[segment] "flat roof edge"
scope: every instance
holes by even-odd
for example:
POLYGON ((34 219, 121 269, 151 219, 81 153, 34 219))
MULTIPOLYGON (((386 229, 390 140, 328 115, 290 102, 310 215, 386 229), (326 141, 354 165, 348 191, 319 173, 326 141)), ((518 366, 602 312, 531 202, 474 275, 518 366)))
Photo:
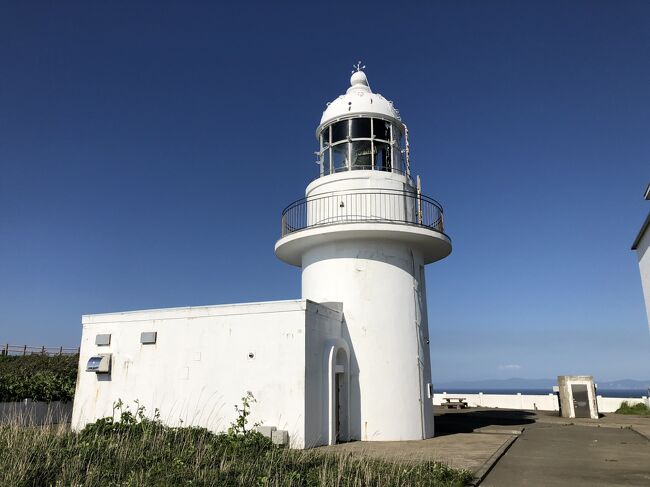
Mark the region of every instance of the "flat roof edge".
POLYGON ((306 309, 311 312, 311 308, 315 308, 320 311, 324 311, 328 315, 337 319, 341 319, 343 312, 343 303, 337 302, 318 302, 307 299, 306 302, 306 309))
POLYGON ((647 217, 632 245, 631 250, 636 250, 638 246, 646 231, 650 225, 650 212, 649 212, 647 217))
POLYGON ((250 313, 265 312, 261 307, 272 307, 274 311, 281 311, 304 310, 307 304, 305 299, 295 299, 291 300, 285 300, 239 303, 233 303, 213 305, 161 308, 104 313, 90 314, 82 315, 82 323, 86 324, 116 321, 135 321, 148 318, 140 318, 141 316, 149 314, 161 314, 176 315, 180 318, 197 316, 216 316, 229 313, 219 313, 219 311, 227 311, 231 309, 243 308, 247 307, 260 308, 247 311, 250 313))

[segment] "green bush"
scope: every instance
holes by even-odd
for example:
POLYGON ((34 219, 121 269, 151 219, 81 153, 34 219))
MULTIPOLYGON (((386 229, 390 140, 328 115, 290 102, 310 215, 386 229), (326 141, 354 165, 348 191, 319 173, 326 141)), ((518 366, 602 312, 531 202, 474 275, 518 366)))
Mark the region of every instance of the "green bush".
POLYGON ((26 356, 0 356, 0 402, 7 401, 19 401, 25 399, 31 399, 35 401, 69 401, 74 397, 79 356, 75 355, 50 356, 42 355, 28 355, 26 356))
POLYGON ((626 401, 622 401, 620 408, 615 411, 619 414, 638 415, 650 415, 650 408, 643 403, 638 403, 631 405, 626 401))

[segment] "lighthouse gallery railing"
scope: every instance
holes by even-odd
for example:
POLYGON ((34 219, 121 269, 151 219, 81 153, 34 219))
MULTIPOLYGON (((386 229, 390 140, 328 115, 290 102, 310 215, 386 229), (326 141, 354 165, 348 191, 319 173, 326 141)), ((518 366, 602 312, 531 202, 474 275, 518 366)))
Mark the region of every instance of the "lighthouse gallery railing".
POLYGON ((407 191, 370 191, 358 190, 303 198, 294 202, 284 209, 282 213, 282 237, 299 230, 326 225, 349 223, 396 223, 426 227, 440 232, 444 231, 443 207, 436 201, 426 196, 407 191))

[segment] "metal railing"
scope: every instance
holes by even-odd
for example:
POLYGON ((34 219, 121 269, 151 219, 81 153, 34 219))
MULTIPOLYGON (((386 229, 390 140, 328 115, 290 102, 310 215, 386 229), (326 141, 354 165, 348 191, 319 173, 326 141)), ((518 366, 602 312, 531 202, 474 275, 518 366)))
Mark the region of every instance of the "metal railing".
POLYGON ((0 350, 0 356, 15 356, 38 355, 45 355, 49 356, 62 355, 74 355, 79 354, 80 348, 49 347, 43 346, 39 347, 35 347, 24 345, 17 345, 4 344, 0 350))
POLYGON ((284 209, 282 213, 281 230, 282 237, 299 230, 319 226, 348 223, 397 223, 425 227, 444 233, 443 207, 433 199, 414 192, 404 191, 371 191, 359 190, 333 194, 329 194, 297 200, 284 209))

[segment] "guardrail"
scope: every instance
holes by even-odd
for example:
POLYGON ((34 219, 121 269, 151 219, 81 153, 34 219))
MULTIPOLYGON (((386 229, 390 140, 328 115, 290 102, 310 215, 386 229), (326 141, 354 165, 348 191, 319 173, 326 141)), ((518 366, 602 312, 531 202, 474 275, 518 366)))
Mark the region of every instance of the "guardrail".
POLYGON ((396 223, 419 226, 433 229, 439 232, 444 232, 444 222, 442 206, 433 199, 415 192, 401 191, 366 191, 360 190, 305 198, 295 201, 284 209, 282 213, 281 230, 282 237, 297 231, 318 226, 346 223, 396 223))
POLYGON ((15 356, 38 355, 56 356, 57 355, 74 355, 79 354, 80 348, 49 347, 43 346, 39 347, 35 347, 24 345, 14 346, 16 345, 4 344, 0 350, 0 356, 15 356))

